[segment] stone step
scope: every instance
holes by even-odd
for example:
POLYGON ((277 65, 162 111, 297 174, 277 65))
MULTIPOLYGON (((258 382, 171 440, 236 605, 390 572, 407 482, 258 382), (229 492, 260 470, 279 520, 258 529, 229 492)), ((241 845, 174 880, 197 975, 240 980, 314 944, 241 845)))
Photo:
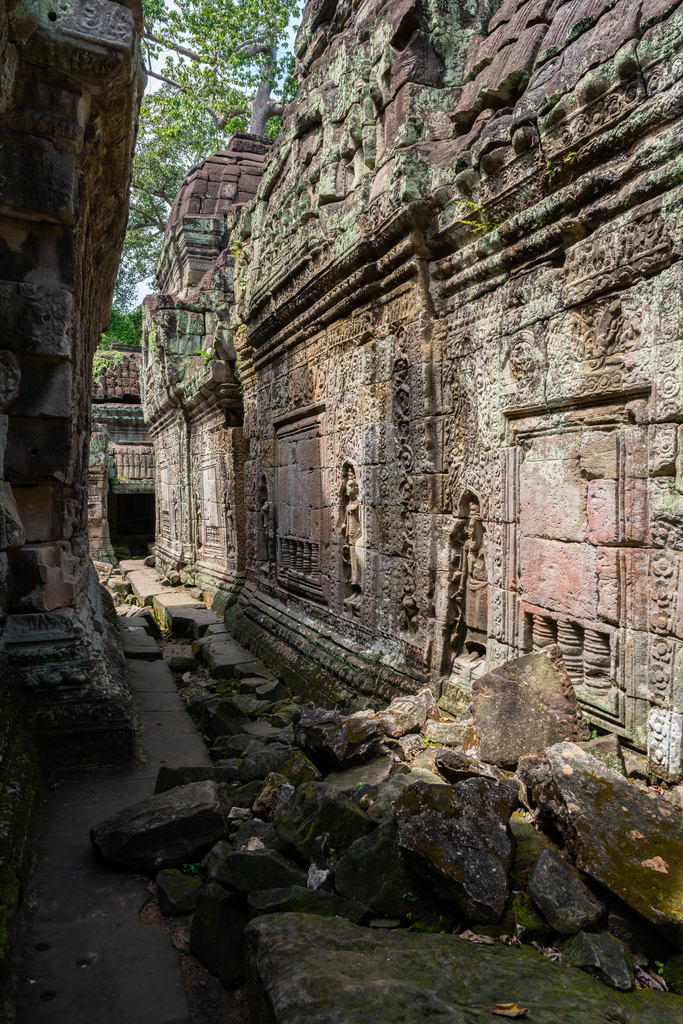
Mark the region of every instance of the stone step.
POLYGON ((161 577, 157 570, 142 566, 141 568, 127 572, 126 579, 130 583, 138 604, 143 606, 152 606, 155 595, 167 592, 170 588, 161 585, 161 577))
POLYGON ((167 629, 175 636, 191 636, 197 638, 203 636, 208 628, 213 625, 221 625, 221 619, 213 612, 207 609, 205 605, 184 592, 171 590, 170 588, 161 588, 161 593, 153 594, 152 605, 156 617, 161 626, 167 629))
POLYGON ((137 625, 121 624, 123 654, 127 658, 141 658, 149 660, 160 659, 162 654, 160 649, 154 638, 149 635, 143 626, 137 625))

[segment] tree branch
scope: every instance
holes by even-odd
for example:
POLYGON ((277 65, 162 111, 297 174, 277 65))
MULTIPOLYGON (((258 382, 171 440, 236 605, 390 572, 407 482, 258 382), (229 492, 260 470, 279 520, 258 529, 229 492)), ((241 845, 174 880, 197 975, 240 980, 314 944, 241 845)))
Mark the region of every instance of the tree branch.
POLYGON ((226 127, 228 120, 234 117, 249 117, 249 112, 245 109, 237 109, 226 112, 219 115, 215 110, 207 106, 207 110, 214 122, 215 126, 218 131, 222 131, 226 127))
POLYGON ((174 80, 151 70, 148 70, 148 75, 174 87, 180 91, 185 92, 193 92, 190 88, 179 83, 174 80))
POLYGON ((146 31, 143 35, 143 38, 163 46, 164 48, 171 49, 197 62, 215 64, 216 60, 211 60, 169 40, 159 38, 146 31))

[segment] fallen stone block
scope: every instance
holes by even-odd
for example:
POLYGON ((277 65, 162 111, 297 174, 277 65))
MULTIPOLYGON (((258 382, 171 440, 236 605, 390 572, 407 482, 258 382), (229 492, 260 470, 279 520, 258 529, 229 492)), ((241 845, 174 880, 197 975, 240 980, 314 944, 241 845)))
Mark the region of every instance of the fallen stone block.
POLYGON ((432 720, 428 720, 422 730, 422 736, 427 741, 446 746, 457 747, 461 747, 467 728, 463 723, 447 722, 439 722, 432 720))
POLYGON ((415 695, 402 696, 394 699, 385 710, 379 712, 378 718, 385 734, 396 739, 410 733, 419 733, 425 724, 427 718, 439 720, 441 716, 435 699, 430 690, 426 689, 415 695))
MULTIPOLYGON (((389 781, 390 777, 400 768, 393 755, 381 755, 368 762, 357 765, 343 772, 332 773, 325 777, 325 783, 338 791, 350 796, 362 785, 366 784, 370 786, 379 788, 389 781)), ((407 768, 401 768, 405 772, 407 768)))
MULTIPOLYGON (((264 780, 271 772, 282 773, 285 766, 291 759, 294 752, 293 748, 277 743, 271 743, 256 753, 245 756, 240 765, 239 770, 240 780, 243 784, 258 779, 264 780)), ((300 754, 300 750, 295 752, 300 754)))
POLYGON ((517 774, 526 788, 525 800, 530 808, 538 810, 539 820, 558 830, 578 868, 657 927, 671 943, 683 950, 683 892, 680 885, 680 866, 683 861, 683 816, 680 809, 663 800, 653 791, 644 792, 573 743, 559 743, 540 753, 521 758, 517 774))
POLYGON ((625 944, 610 935, 589 933, 581 931, 562 946, 562 955, 564 964, 585 970, 598 977, 603 983, 611 988, 626 992, 632 991, 635 985, 634 960, 632 953, 625 944))
POLYGON ((273 772, 266 776, 263 787, 253 805, 253 814, 267 822, 271 822, 277 812, 285 807, 294 795, 294 787, 284 775, 273 772))
POLYGON ((209 884, 198 893, 196 910, 193 916, 190 934, 190 951, 210 973, 217 977, 226 988, 234 988, 243 982, 245 974, 245 965, 243 945, 243 937, 248 918, 244 897, 234 893, 229 893, 219 885, 209 884))
POLYGON ((306 887, 306 872, 274 849, 245 849, 237 850, 227 846, 221 857, 214 857, 208 871, 208 880, 235 891, 245 893, 257 890, 284 888, 294 885, 306 887))
POLYGON ((173 768, 168 766, 163 766, 159 769, 155 785, 155 794, 161 794, 180 786, 185 786, 197 782, 210 781, 218 783, 228 783, 232 781, 232 770, 216 766, 202 765, 173 768))
POLYGON ((174 788, 167 792, 150 797, 97 824, 91 829, 90 838, 96 852, 109 862, 127 869, 155 873, 164 868, 180 866, 197 861, 227 832, 232 803, 229 786, 211 781, 207 781, 174 788))
POLYGON ((342 718, 339 712, 316 708, 311 703, 295 709, 292 720, 296 743, 311 759, 321 771, 336 771, 351 766, 354 762, 370 760, 379 752, 383 741, 383 735, 379 722, 373 718, 363 719, 356 717, 342 718))
POLYGON ((126 577, 131 586, 137 602, 140 606, 153 606, 154 597, 164 591, 160 574, 154 569, 141 566, 127 571, 126 577))
POLYGON ((195 908, 198 894, 204 886, 204 882, 199 875, 191 874, 186 874, 177 869, 164 869, 158 873, 156 880, 158 905, 162 914, 170 916, 191 913, 195 908))
POLYGON ((392 821, 380 826, 367 836, 355 841, 337 864, 334 879, 335 891, 346 899, 370 906, 376 914, 389 918, 398 918, 407 925, 418 925, 425 931, 451 931, 460 915, 457 907, 436 897, 432 888, 413 872, 398 844, 398 830, 396 824, 392 821))
POLYGON ((587 742, 578 744, 583 749, 605 765, 625 777, 628 776, 624 757, 619 738, 616 734, 610 733, 587 742))
POLYGON ((302 784, 297 788, 291 801, 276 814, 273 822, 277 835, 287 852, 304 863, 309 863, 316 838, 324 833, 328 833, 330 846, 340 856, 344 854, 355 840, 371 832, 375 825, 362 810, 347 796, 322 783, 313 782, 302 784))
POLYGON ((527 889, 535 905, 556 932, 566 935, 574 935, 582 929, 596 924, 605 912, 605 906, 587 887, 582 881, 577 870, 560 857, 558 853, 548 849, 540 853, 529 872, 527 889))
POLYGON ((475 731, 481 742, 479 754, 482 761, 501 766, 515 766, 521 756, 538 751, 563 739, 588 740, 589 736, 585 728, 584 715, 577 701, 574 688, 564 666, 559 647, 552 645, 539 652, 509 661, 475 680, 472 689, 475 731))
POLYGON ((314 890, 299 886, 292 886, 285 888, 278 888, 270 890, 251 892, 247 900, 250 920, 267 914, 278 913, 306 913, 318 916, 342 918, 357 924, 371 915, 371 909, 363 904, 322 890, 314 890))
POLYGON ((509 893, 508 875, 513 859, 513 846, 509 823, 510 815, 516 804, 516 795, 510 787, 490 779, 478 778, 464 781, 453 786, 439 786, 418 782, 404 789, 394 802, 394 816, 398 826, 398 842, 416 872, 433 884, 443 898, 456 901, 470 920, 493 925, 500 919, 509 893))
POLYGON ((202 636, 210 625, 220 623, 217 615, 187 593, 170 591, 166 588, 159 588, 158 592, 153 595, 152 603, 155 614, 162 627, 167 629, 175 636, 189 636, 198 637, 202 636))
POLYGON ((616 992, 580 971, 572 972, 527 948, 515 949, 500 943, 483 947, 450 934, 420 934, 404 930, 368 929, 339 918, 293 913, 261 916, 251 921, 243 934, 249 966, 250 1018, 272 1024, 306 1024, 333 1020, 345 1024, 392 1024, 422 1021, 444 1024, 505 1019, 490 1015, 495 1004, 514 1003, 529 1010, 529 1024, 604 1024, 608 1020, 640 1024, 679 1024, 683 1016, 683 998, 666 993, 641 990, 630 993, 616 992))

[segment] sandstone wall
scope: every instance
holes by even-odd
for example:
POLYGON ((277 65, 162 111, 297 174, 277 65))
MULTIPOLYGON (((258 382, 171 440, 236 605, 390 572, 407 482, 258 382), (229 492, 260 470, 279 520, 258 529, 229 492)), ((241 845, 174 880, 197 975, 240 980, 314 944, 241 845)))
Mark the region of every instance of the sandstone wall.
POLYGON ((90 425, 91 368, 94 349, 106 325, 127 216, 127 194, 142 81, 139 70, 140 7, 101 0, 81 0, 58 6, 33 1, 0 5, 0 48, 3 84, 0 117, 0 448, 4 461, 0 514, 0 694, 13 708, 21 704, 26 720, 41 740, 47 764, 105 760, 131 754, 132 714, 117 637, 88 556, 87 472, 90 425))
POLYGON ((648 751, 655 770, 668 779, 682 773, 683 550, 682 182, 683 8, 677 0, 562 0, 334 2, 308 3, 296 43, 300 89, 266 162, 259 190, 232 232, 236 307, 230 308, 244 399, 245 586, 229 620, 238 638, 312 695, 333 700, 358 689, 383 695, 428 684, 444 698, 486 669, 557 639, 587 716, 648 751))
POLYGON ((237 133, 226 150, 204 161, 191 172, 178 193, 168 224, 158 274, 159 295, 146 298, 143 326, 143 399, 146 420, 156 450, 156 555, 161 569, 181 569, 189 581, 198 584, 218 611, 234 601, 245 579, 244 464, 248 453, 242 430, 242 397, 236 374, 237 353, 234 344, 233 254, 240 232, 233 230, 243 208, 254 199, 270 142, 247 133, 237 133))

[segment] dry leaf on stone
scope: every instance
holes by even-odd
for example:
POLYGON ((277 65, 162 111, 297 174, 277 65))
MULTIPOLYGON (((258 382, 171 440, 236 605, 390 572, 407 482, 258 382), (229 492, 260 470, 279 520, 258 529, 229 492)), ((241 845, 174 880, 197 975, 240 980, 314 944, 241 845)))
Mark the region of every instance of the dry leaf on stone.
POLYGON ((488 936, 475 933, 468 929, 460 934, 460 938, 474 943, 490 945, 495 945, 497 941, 493 938, 488 936))
POLYGON ((528 1013, 528 1008, 520 1008, 514 1003, 502 1003, 498 1004, 495 1004, 491 1013, 509 1018, 520 1018, 526 1016, 528 1013))
POLYGON ((662 873, 668 873, 668 865, 660 856, 656 856, 650 859, 644 860, 641 863, 643 867, 647 867, 662 873))
POLYGON ((521 947, 522 943, 517 937, 508 935, 501 935, 499 938, 502 943, 509 946, 514 946, 521 947))

